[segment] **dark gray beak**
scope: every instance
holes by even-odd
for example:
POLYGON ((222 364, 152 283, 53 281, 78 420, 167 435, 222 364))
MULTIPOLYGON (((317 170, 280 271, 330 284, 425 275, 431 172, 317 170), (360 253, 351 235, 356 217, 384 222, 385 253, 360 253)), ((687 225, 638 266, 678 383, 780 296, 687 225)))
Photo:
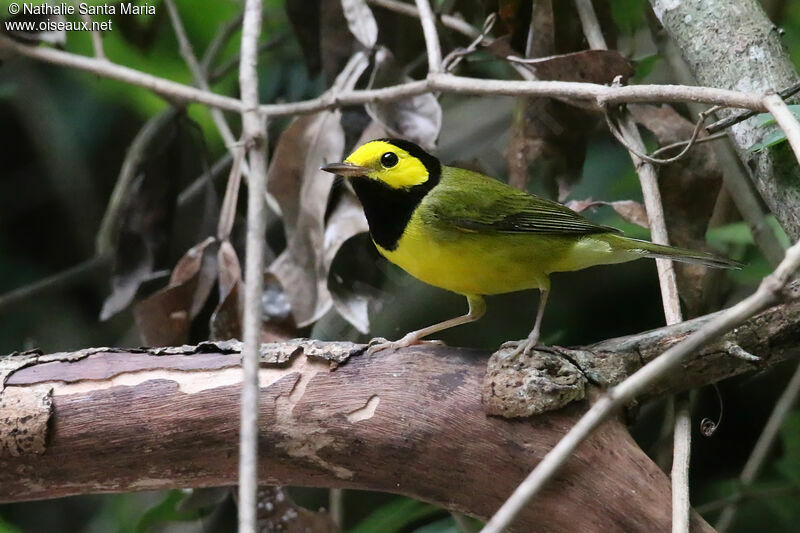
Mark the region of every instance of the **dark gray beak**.
POLYGON ((346 162, 342 162, 338 163, 334 163, 326 165, 320 168, 321 170, 346 177, 365 176, 371 172, 371 169, 346 162))

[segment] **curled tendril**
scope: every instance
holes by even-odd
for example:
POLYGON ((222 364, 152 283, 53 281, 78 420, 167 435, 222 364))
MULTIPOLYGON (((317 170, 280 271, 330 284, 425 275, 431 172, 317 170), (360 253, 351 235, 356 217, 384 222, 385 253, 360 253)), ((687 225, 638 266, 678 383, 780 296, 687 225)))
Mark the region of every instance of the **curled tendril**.
POLYGON ((716 422, 709 418, 703 418, 700 423, 700 430, 702 435, 706 437, 710 437, 714 434, 721 424, 723 417, 723 402, 720 390, 716 384, 712 384, 716 393, 719 405, 719 416, 716 422))

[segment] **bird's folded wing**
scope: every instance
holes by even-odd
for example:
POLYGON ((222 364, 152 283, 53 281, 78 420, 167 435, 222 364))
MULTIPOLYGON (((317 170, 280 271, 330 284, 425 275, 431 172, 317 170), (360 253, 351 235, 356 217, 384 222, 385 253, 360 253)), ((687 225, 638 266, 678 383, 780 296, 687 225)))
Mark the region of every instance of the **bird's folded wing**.
POLYGON ((448 187, 447 194, 437 194, 436 201, 431 202, 430 208, 438 221, 468 232, 497 233, 571 234, 622 233, 618 229, 598 224, 588 220, 561 204, 526 193, 485 177, 482 181, 474 184, 461 182, 459 186, 448 187), (484 180, 490 180, 495 183, 488 183, 484 180))

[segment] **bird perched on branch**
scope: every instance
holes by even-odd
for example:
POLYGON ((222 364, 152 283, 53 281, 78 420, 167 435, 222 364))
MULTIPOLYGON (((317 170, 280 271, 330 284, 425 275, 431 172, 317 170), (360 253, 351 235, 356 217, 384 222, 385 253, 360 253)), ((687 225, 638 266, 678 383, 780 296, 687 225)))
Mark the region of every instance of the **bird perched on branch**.
POLYGON ((559 203, 535 196, 476 172, 447 166, 412 142, 398 139, 378 139, 360 146, 343 162, 326 165, 321 169, 348 178, 364 209, 372 240, 381 254, 413 276, 431 285, 464 295, 470 308, 466 314, 409 333, 399 340, 376 345, 373 350, 403 347, 421 343, 423 338, 448 328, 478 320, 486 311, 484 296, 536 288, 542 292, 533 330, 515 352, 529 353, 537 344, 550 286, 549 275, 554 272, 573 271, 597 265, 621 263, 645 257, 662 258, 714 267, 737 268, 737 263, 705 252, 660 245, 622 236, 620 230, 592 222, 559 203))

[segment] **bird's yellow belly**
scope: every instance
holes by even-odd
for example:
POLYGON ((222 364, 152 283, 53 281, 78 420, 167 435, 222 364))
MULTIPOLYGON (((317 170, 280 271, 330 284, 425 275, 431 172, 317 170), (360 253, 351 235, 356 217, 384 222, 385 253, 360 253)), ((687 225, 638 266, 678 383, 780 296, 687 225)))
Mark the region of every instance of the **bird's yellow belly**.
POLYGON ((549 286, 548 276, 550 272, 575 270, 598 264, 617 262, 610 257, 614 253, 608 243, 588 236, 581 239, 549 235, 515 234, 486 234, 457 231, 437 231, 424 227, 414 215, 395 250, 390 251, 377 246, 381 254, 413 276, 429 284, 462 294, 490 295, 549 286))

